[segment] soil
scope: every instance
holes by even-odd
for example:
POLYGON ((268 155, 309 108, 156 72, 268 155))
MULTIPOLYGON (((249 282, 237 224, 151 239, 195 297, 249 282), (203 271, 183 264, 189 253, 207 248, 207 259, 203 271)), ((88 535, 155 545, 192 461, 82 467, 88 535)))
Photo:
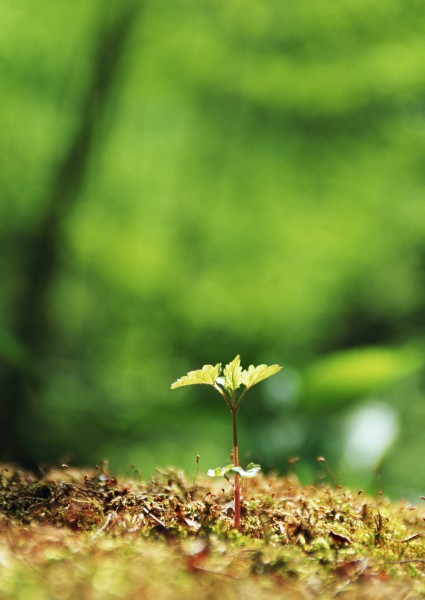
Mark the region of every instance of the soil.
POLYGON ((417 504, 390 501, 381 495, 367 496, 361 491, 329 486, 302 486, 295 476, 258 476, 244 484, 242 507, 242 531, 234 530, 232 487, 227 481, 189 479, 175 468, 159 471, 151 481, 119 480, 103 468, 87 471, 62 467, 31 473, 3 465, 0 482, 0 600, 91 600, 234 599, 304 598, 414 599, 425 598, 425 500, 419 497, 417 504))

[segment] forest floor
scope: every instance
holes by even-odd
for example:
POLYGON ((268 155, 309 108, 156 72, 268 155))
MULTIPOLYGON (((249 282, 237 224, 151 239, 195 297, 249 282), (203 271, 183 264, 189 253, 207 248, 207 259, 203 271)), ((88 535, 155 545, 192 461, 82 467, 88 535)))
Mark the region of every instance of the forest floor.
POLYGON ((281 596, 290 599, 336 598, 341 599, 425 599, 425 502, 419 498, 417 506, 406 502, 391 502, 380 495, 368 497, 361 491, 327 487, 301 486, 296 477, 259 476, 249 481, 243 495, 241 533, 233 529, 232 489, 228 482, 189 480, 177 470, 160 471, 151 481, 119 481, 102 468, 87 472, 66 467, 44 471, 37 475, 4 466, 0 481, 0 600, 153 600, 274 599, 281 596))

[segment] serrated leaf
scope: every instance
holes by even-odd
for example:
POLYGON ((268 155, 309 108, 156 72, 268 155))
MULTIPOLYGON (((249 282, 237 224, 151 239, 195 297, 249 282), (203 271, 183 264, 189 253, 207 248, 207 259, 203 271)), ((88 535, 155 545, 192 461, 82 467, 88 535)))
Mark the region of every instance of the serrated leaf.
POLYGON ((230 391, 234 391, 239 388, 242 382, 242 368, 240 365, 240 355, 237 355, 233 360, 225 366, 223 371, 224 379, 224 387, 230 391))
POLYGON ((198 384, 205 384, 214 385, 219 375, 221 368, 221 363, 214 365, 205 365, 200 369, 193 371, 188 372, 188 374, 178 379, 171 385, 171 389, 175 389, 179 387, 198 384))
POLYGON ((250 365, 247 370, 244 370, 241 375, 242 383, 246 388, 250 388, 260 382, 270 377, 280 371, 282 367, 276 364, 270 366, 263 364, 256 366, 250 365))

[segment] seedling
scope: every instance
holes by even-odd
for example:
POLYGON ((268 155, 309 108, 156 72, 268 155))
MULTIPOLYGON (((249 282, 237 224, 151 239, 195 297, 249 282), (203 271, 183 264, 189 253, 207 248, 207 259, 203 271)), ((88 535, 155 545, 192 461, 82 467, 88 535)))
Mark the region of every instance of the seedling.
POLYGON ((225 477, 228 481, 230 476, 234 476, 234 524, 236 529, 240 530, 240 478, 253 478, 261 468, 258 464, 250 463, 245 470, 240 467, 239 462, 238 434, 237 425, 237 415, 242 400, 250 389, 255 385, 280 371, 282 367, 276 364, 270 366, 263 364, 256 366, 250 365, 247 370, 243 370, 240 364, 240 358, 238 354, 231 362, 226 365, 222 372, 221 363, 214 365, 205 365, 199 370, 191 371, 186 375, 178 379, 171 385, 171 389, 190 385, 201 384, 211 385, 224 399, 232 415, 233 439, 233 463, 224 467, 209 470, 207 474, 212 477, 225 477))

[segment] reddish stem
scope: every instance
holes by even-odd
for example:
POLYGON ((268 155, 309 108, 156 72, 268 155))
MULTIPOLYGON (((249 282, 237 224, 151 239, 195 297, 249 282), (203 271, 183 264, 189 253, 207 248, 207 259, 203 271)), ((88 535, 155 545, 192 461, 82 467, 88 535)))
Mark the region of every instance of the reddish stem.
MULTIPOLYGON (((234 524, 235 528, 239 531, 241 526, 240 521, 240 479, 239 475, 235 474, 234 483, 234 500, 235 504, 234 509, 234 524)), ((239 466, 238 449, 237 419, 237 408, 232 407, 231 411, 232 413, 233 435, 233 462, 235 466, 239 466)))

